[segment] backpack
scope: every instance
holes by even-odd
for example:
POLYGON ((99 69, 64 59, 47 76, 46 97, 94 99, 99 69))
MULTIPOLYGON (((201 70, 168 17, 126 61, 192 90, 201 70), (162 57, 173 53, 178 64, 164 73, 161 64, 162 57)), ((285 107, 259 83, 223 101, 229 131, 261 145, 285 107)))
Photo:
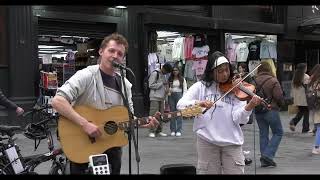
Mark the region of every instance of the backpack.
MULTIPOLYGON (((315 110, 319 110, 320 108, 320 97, 318 96, 317 95, 317 90, 314 88, 311 89, 310 86, 308 89, 305 85, 306 98, 308 107, 309 107, 309 109, 315 110)), ((317 84, 315 87, 316 87, 319 85, 317 84)))
MULTIPOLYGON (((270 98, 266 97, 265 93, 264 92, 263 86, 266 82, 272 78, 273 77, 270 77, 264 81, 257 89, 256 95, 257 95, 262 98, 269 104, 272 102, 272 98, 270 98)), ((265 113, 269 111, 269 110, 265 105, 261 104, 259 105, 257 105, 254 110, 256 114, 257 113, 265 113)))
POLYGON ((145 96, 144 100, 146 109, 149 109, 150 102, 149 93, 150 95, 149 79, 151 75, 153 72, 156 71, 157 73, 156 81, 158 81, 159 77, 159 70, 155 70, 153 71, 152 72, 152 73, 151 73, 146 77, 144 78, 143 83, 143 88, 144 98, 145 96))

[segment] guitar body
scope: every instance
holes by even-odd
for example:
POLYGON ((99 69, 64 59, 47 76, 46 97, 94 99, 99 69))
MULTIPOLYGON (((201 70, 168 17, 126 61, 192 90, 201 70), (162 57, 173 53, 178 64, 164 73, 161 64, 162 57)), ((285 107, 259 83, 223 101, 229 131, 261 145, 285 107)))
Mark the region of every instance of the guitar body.
POLYGON ((99 110, 86 106, 75 106, 74 110, 89 121, 98 126, 101 132, 102 132, 102 136, 95 138, 93 142, 89 137, 83 130, 80 126, 62 116, 60 118, 58 122, 58 131, 59 133, 61 146, 67 158, 73 162, 80 163, 88 163, 90 155, 100 154, 109 149, 113 147, 120 147, 124 146, 128 144, 128 140, 123 129, 117 128, 115 129, 116 131, 112 133, 107 133, 105 130, 106 124, 112 123, 114 125, 113 121, 117 124, 123 122, 129 121, 129 117, 128 110, 123 106, 115 106, 105 110, 99 110))

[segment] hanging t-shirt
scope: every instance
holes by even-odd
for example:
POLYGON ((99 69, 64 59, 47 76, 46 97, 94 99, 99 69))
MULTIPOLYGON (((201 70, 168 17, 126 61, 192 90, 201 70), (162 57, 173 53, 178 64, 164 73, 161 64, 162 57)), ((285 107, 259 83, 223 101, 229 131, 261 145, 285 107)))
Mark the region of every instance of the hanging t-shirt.
POLYGON ((158 63, 158 59, 156 53, 149 53, 148 58, 148 75, 152 72, 157 68, 156 65, 158 63))
POLYGON ((175 39, 172 47, 172 58, 173 60, 177 60, 184 59, 184 37, 179 37, 175 39))
POLYGON ((157 54, 159 63, 163 63, 161 64, 165 63, 165 59, 163 51, 162 53, 163 50, 161 45, 157 45, 157 54))
POLYGON ((168 43, 164 44, 158 45, 158 51, 161 55, 161 57, 159 57, 159 63, 163 63, 161 62, 160 62, 162 57, 164 58, 164 62, 172 61, 172 45, 168 43))
POLYGON ((187 37, 183 40, 185 41, 184 44, 184 55, 186 60, 188 59, 192 59, 192 53, 194 41, 194 37, 192 36, 188 36, 190 37, 187 37))
POLYGON ((277 50, 276 43, 270 42, 269 43, 269 50, 270 58, 277 59, 277 50))
POLYGON ((194 61, 186 61, 185 66, 184 72, 184 76, 186 79, 187 80, 196 80, 195 75, 195 71, 193 69, 193 62, 196 62, 194 61))
POLYGON ((230 63, 235 64, 236 60, 236 57, 235 50, 237 46, 237 44, 235 44, 233 40, 231 35, 229 35, 228 37, 227 35, 226 42, 226 56, 228 60, 229 58, 230 63))
POLYGON ((206 38, 204 34, 196 34, 194 37, 194 47, 202 47, 206 45, 206 38))
POLYGON ((241 42, 241 44, 240 42, 236 49, 236 61, 239 62, 246 62, 247 60, 248 55, 249 51, 246 43, 245 42, 241 42))
POLYGON ((249 43, 248 47, 249 51, 248 57, 248 61, 253 60, 259 60, 260 58, 260 45, 261 41, 257 40, 254 41, 250 43, 249 43))
POLYGON ((204 74, 205 68, 206 68, 207 60, 196 60, 198 61, 193 61, 193 68, 195 71, 197 76, 200 75, 204 74))
POLYGON ((209 46, 207 45, 200 47, 194 47, 192 51, 192 54, 193 58, 197 59, 199 58, 203 59, 207 59, 208 53, 210 50, 209 46))
POLYGON ((260 58, 263 59, 268 58, 272 58, 277 59, 277 57, 276 44, 272 42, 266 41, 268 40, 264 40, 261 42, 260 49, 260 58))

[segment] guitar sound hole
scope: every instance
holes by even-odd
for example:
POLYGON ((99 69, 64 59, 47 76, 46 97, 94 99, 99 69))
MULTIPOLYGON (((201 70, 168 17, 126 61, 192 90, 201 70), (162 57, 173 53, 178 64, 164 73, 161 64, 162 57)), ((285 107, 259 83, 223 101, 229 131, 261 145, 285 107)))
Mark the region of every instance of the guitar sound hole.
POLYGON ((117 124, 113 121, 109 121, 104 125, 104 129, 107 134, 111 135, 117 132, 118 128, 117 124))

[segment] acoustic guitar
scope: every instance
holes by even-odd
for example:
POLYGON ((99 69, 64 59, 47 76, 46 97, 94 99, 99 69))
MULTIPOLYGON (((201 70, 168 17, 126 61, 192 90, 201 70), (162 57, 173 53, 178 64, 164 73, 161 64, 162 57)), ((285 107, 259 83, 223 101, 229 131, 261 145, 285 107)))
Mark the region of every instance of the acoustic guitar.
MULTIPOLYGON (((89 155, 100 154, 113 147, 122 147, 129 143, 125 133, 129 126, 129 114, 127 108, 123 106, 114 106, 105 110, 100 110, 87 106, 75 106, 74 110, 90 122, 98 126, 103 134, 97 138, 92 138, 87 135, 80 126, 68 119, 62 116, 60 116, 58 123, 58 130, 62 149, 68 159, 77 163, 85 163, 89 161, 89 155)), ((160 121, 167 122, 174 117, 193 117, 202 114, 202 108, 197 105, 184 109, 184 110, 162 114, 160 121)), ((132 123, 140 125, 148 124, 148 118, 146 117, 134 119, 132 123)))

